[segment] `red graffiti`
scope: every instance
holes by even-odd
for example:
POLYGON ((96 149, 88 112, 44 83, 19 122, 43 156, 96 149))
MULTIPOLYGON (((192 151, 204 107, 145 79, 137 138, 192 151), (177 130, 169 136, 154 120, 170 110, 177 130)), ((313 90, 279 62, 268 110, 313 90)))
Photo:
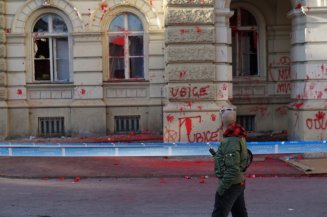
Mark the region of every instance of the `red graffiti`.
POLYGON ((214 114, 211 115, 211 120, 214 121, 216 121, 216 115, 214 114))
POLYGON ((277 84, 277 93, 281 93, 288 94, 291 92, 291 84, 289 83, 281 83, 277 84))
POLYGON ((200 123, 202 122, 202 120, 201 116, 190 116, 192 117, 187 117, 179 118, 179 128, 178 132, 179 140, 180 142, 182 129, 185 129, 187 137, 188 142, 217 142, 219 138, 219 132, 221 129, 221 127, 218 127, 217 130, 213 131, 207 130, 208 131, 198 132, 193 132, 193 121, 200 123))
POLYGON ((180 79, 184 79, 186 75, 187 71, 185 70, 183 70, 179 72, 179 77, 180 79))
POLYGON ((23 93, 22 89, 17 89, 17 92, 16 90, 17 95, 22 95, 23 93))
POLYGON ((201 106, 196 107, 200 110, 202 110, 204 108, 201 106))
POLYGON ((198 26, 196 26, 196 31, 197 33, 201 33, 201 28, 198 26))
POLYGON ((283 116, 287 115, 288 109, 288 107, 286 106, 281 106, 283 107, 279 107, 276 109, 276 113, 277 112, 282 116, 283 116))
POLYGON ((325 115, 327 115, 323 112, 319 111, 315 114, 315 118, 308 118, 306 121, 306 125, 308 129, 324 130, 327 129, 327 120, 325 119, 325 115))
POLYGON ((194 97, 201 98, 208 95, 208 91, 209 85, 201 87, 191 87, 190 83, 188 87, 172 87, 170 90, 171 96, 174 98, 189 98, 194 97))
POLYGON ((166 116, 166 120, 170 123, 174 121, 174 116, 170 114, 166 116))
POLYGON ((177 132, 166 127, 165 126, 164 140, 168 142, 176 142, 178 134, 177 132))

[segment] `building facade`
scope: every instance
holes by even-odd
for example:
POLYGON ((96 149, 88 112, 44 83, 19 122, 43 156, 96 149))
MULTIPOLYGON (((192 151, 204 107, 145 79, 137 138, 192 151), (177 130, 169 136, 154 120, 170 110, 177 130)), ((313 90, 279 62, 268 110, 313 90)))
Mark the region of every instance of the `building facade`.
POLYGON ((219 141, 222 131, 220 116, 224 109, 237 109, 238 121, 251 131, 273 131, 288 130, 290 140, 327 140, 327 121, 325 115, 327 104, 327 53, 324 48, 327 44, 324 27, 326 19, 327 1, 323 0, 132 0, 27 0, 0 1, 0 138, 10 138, 36 136, 88 136, 147 131, 162 133, 165 142, 219 141))

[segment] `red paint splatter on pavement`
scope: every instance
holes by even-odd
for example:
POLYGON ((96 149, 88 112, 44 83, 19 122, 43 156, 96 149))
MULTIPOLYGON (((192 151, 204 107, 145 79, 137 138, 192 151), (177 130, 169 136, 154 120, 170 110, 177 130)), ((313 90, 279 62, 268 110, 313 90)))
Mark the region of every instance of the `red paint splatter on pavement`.
POLYGON ((160 183, 166 183, 166 180, 162 179, 160 179, 160 183))
POLYGON ((81 178, 79 177, 75 177, 74 180, 75 184, 77 182, 80 182, 81 178))
POLYGON ((185 179, 191 179, 191 176, 184 176, 185 179))
POLYGON ((58 180, 60 181, 64 181, 66 179, 63 177, 59 177, 58 180))
POLYGON ((196 26, 196 31, 197 33, 201 33, 201 28, 198 26, 196 26))

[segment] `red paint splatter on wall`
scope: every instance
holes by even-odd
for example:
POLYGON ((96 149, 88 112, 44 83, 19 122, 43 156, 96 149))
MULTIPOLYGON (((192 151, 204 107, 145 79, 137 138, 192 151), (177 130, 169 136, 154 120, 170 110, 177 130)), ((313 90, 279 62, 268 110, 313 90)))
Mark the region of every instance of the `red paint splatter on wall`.
POLYGON ((174 121, 174 116, 170 114, 166 116, 166 120, 170 123, 174 121))
POLYGON ((301 3, 298 3, 295 7, 295 9, 300 9, 302 7, 301 3))
POLYGON ((211 119, 213 122, 216 121, 216 115, 215 114, 211 114, 211 119))
POLYGON ((193 125, 192 124, 192 119, 187 117, 186 119, 185 117, 185 124, 187 135, 189 136, 192 130, 193 125))
POLYGON ((86 90, 85 89, 81 89, 80 92, 83 96, 84 95, 86 94, 86 90))
POLYGON ((101 10, 106 10, 108 6, 107 2, 103 2, 100 7, 101 7, 101 10))
POLYGON ((17 95, 22 95, 23 93, 22 89, 17 89, 17 92, 16 90, 17 95))
POLYGON ((193 102, 189 101, 191 102, 188 102, 186 103, 189 108, 191 108, 193 104, 193 102))
POLYGON ((320 111, 316 114, 316 116, 317 120, 321 120, 325 118, 325 113, 324 113, 320 111))
POLYGON ((299 102, 301 103, 294 103, 292 106, 298 109, 301 108, 304 104, 304 102, 299 102))
POLYGON ((116 45, 123 46, 124 46, 125 42, 124 37, 118 37, 114 38, 114 39, 111 43, 116 45))
POLYGON ((196 31, 197 33, 201 33, 201 28, 198 26, 196 26, 196 31))

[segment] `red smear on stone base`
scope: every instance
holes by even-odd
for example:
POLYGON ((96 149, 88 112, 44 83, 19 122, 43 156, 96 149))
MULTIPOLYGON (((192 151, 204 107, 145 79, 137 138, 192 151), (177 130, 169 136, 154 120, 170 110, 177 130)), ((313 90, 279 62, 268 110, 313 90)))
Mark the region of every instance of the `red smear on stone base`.
POLYGON ((296 9, 300 9, 302 7, 301 3, 298 3, 295 8, 296 9))
POLYGON ((74 180, 74 182, 80 182, 81 178, 80 180, 80 177, 75 177, 74 180))
POLYGON ((58 180, 63 181, 66 179, 63 177, 59 177, 58 180))
POLYGON ((163 179, 160 179, 160 183, 165 183, 167 182, 163 179))
POLYGON ((191 179, 191 176, 184 176, 185 179, 191 179))

